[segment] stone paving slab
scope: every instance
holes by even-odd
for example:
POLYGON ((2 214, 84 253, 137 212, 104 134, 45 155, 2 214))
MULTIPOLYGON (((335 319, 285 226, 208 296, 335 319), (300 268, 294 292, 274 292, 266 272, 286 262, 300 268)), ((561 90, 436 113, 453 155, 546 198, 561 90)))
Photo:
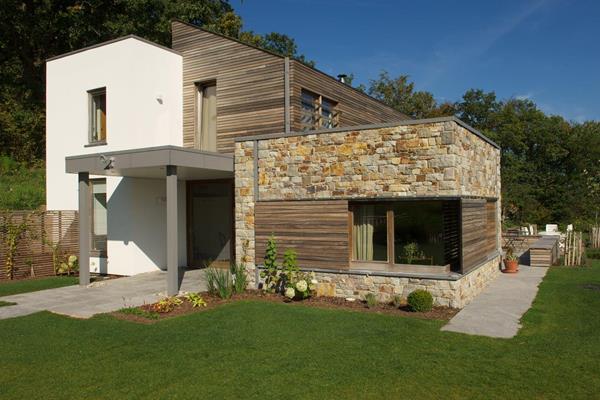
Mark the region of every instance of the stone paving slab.
MULTIPOLYGON (((97 314, 115 311, 121 308, 153 303, 166 294, 166 272, 156 271, 122 278, 97 282, 87 287, 82 287, 77 285, 1 297, 0 300, 17 303, 16 305, 0 307, 0 319, 12 318, 30 314, 44 310, 77 318, 89 318, 97 314)), ((187 270, 184 274, 180 290, 189 292, 207 290, 204 270, 187 270)))
POLYGON ((549 268, 543 267, 520 266, 520 271, 516 274, 502 274, 496 279, 477 297, 450 320, 441 330, 500 338, 513 338, 521 328, 520 319, 530 307, 538 291, 538 287, 549 268))

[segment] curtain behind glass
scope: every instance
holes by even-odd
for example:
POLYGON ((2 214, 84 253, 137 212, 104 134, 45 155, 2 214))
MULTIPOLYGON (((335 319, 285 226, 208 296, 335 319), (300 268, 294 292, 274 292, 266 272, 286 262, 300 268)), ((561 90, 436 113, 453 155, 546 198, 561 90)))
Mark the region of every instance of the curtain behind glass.
POLYGON ((217 118, 216 111, 216 85, 204 86, 202 90, 201 131, 201 149, 208 151, 217 151, 216 118, 217 118))
POLYGON ((373 239, 374 227, 372 218, 374 214, 374 206, 370 205, 365 205, 357 208, 354 213, 353 236, 353 256, 354 260, 373 261, 373 239))

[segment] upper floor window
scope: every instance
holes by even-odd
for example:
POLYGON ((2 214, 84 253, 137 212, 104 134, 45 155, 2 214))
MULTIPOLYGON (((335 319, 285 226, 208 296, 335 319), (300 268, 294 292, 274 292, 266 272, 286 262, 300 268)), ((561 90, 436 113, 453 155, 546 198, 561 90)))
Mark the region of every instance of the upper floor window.
POLYGON ((89 100, 89 143, 102 143, 106 142, 107 136, 107 126, 106 122, 107 117, 106 108, 106 88, 102 88, 94 90, 88 92, 89 100))
POLYGON ((339 114, 336 109, 337 107, 337 103, 318 94, 303 89, 301 93, 301 129, 302 131, 324 128, 333 128, 338 126, 339 114))
POLYGON ((217 151, 217 101, 216 82, 196 84, 196 108, 195 137, 196 147, 202 150, 211 151, 217 151))

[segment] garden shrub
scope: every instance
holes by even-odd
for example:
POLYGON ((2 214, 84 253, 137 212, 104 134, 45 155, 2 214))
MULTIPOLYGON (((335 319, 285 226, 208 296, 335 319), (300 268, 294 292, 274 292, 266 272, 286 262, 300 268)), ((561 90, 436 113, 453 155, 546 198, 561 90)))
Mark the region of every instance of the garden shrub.
POLYGON ((425 312, 430 311, 433 307, 433 298, 431 294, 425 290, 419 289, 410 293, 407 299, 408 305, 411 311, 418 312, 425 312))
POLYGON ((240 293, 244 292, 247 286, 247 281, 248 281, 247 277, 245 264, 241 263, 240 264, 232 263, 230 267, 230 271, 232 275, 233 279, 233 288, 235 293, 240 293))
POLYGON ((367 293, 365 296, 365 301, 368 308, 373 308, 377 306, 378 305, 378 301, 376 295, 372 293, 367 293))
POLYGON ((188 293, 185 297, 187 301, 191 304, 193 308, 201 307, 205 307, 208 305, 207 304, 203 298, 201 297, 199 293, 188 293))
POLYGON ((229 270, 211 267, 212 268, 207 268, 206 273, 208 291, 212 294, 219 296, 221 298, 226 299, 230 298, 233 293, 233 284, 231 276, 229 270))
POLYGON ((153 305, 152 308, 153 311, 159 313, 168 313, 172 311, 184 302, 182 300, 174 296, 170 297, 166 297, 162 299, 153 305))

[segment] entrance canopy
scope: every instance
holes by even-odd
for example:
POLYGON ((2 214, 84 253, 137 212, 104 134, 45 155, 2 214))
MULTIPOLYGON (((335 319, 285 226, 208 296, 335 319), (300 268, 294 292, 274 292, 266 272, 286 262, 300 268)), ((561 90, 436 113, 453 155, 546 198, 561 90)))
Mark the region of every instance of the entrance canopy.
POLYGON ((128 150, 97 153, 66 157, 66 173, 77 173, 86 172, 92 175, 163 179, 166 175, 166 166, 170 165, 178 167, 178 179, 186 180, 220 179, 233 177, 234 156, 174 146, 160 146, 158 147, 141 148, 128 150))
POLYGON ((78 173, 79 195, 80 236, 79 240, 80 252, 79 262, 80 270, 80 285, 89 285, 89 265, 91 229, 90 190, 89 175, 98 175, 122 177, 166 179, 166 198, 167 220, 166 226, 167 272, 167 295, 174 295, 178 293, 180 280, 178 264, 178 202, 177 180, 199 180, 233 178, 234 162, 233 156, 173 146, 153 147, 66 157, 66 173, 78 173))

